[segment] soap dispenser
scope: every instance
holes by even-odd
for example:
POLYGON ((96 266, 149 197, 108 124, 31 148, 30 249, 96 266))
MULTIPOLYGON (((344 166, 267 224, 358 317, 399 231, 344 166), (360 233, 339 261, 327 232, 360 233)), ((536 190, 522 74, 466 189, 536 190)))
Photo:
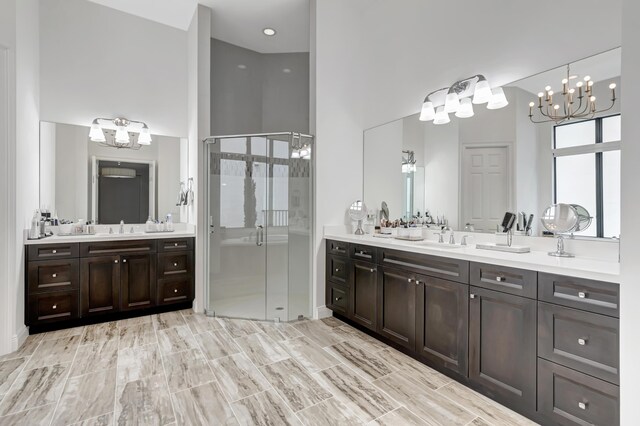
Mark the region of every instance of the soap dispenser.
POLYGON ((39 239, 40 236, 39 231, 39 211, 35 210, 31 223, 31 225, 28 238, 31 239, 39 239))
POLYGON ((170 213, 169 212, 166 216, 166 231, 168 232, 172 232, 174 229, 173 225, 172 214, 170 213))

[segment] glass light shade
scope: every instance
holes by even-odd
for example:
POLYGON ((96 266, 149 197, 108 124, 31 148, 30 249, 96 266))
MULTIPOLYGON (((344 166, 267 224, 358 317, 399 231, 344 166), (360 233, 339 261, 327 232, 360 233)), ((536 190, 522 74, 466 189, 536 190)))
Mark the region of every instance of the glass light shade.
POLYGON ((438 125, 442 124, 446 124, 450 122, 450 120, 449 115, 445 112, 444 107, 445 106, 441 106, 437 108, 437 111, 434 120, 434 124, 438 125))
POLYGON ((493 89, 493 93, 491 99, 486 107, 491 110, 498 109, 502 108, 508 105, 508 102, 502 88, 498 86, 498 88, 493 89))
POLYGON ((149 132, 149 128, 143 127, 138 136, 138 144, 141 145, 150 145, 152 140, 149 132))
POLYGON ((300 151, 296 149, 294 149, 291 154, 291 158, 292 158, 296 159, 301 157, 300 155, 300 151))
POLYGON ((106 141, 103 130, 102 129, 98 123, 93 123, 91 126, 90 130, 89 135, 90 140, 94 142, 104 142, 106 141))
POLYGON ((310 149, 309 147, 305 145, 300 150, 300 156, 303 157, 308 156, 310 153, 310 149))
POLYGON ((457 112, 460 106, 459 96, 455 93, 448 93, 446 96, 444 109, 446 113, 452 113, 457 112))
POLYGON ((473 116, 474 116, 474 114, 472 102, 470 98, 463 98, 460 102, 460 107, 456 113, 455 116, 459 118, 469 118, 473 116))
POLYGON ((421 113, 419 119, 421 121, 430 121, 434 119, 435 117, 435 110, 432 102, 428 101, 425 101, 422 106, 421 113))
POLYGON ((129 137, 128 133, 124 127, 123 126, 119 126, 116 131, 115 138, 115 142, 119 144, 125 144, 129 143, 129 137))
POLYGON ((473 102, 475 104, 480 104, 488 102, 491 98, 492 94, 490 86, 487 80, 481 80, 476 83, 474 91, 473 102))

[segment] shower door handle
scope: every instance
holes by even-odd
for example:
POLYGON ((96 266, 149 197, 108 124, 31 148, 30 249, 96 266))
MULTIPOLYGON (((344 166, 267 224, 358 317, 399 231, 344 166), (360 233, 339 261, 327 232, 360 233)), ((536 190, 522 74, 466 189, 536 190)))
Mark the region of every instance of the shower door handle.
POLYGON ((258 225, 256 228, 256 245, 258 246, 262 246, 264 242, 264 229, 262 225, 258 225))

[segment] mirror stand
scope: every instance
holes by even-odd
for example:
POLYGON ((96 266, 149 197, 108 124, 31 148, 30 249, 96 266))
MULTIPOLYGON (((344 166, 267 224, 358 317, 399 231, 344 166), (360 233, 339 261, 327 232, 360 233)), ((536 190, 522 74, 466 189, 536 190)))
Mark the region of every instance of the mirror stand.
POLYGON ((363 220, 358 220, 357 223, 358 223, 357 228, 355 232, 355 235, 365 235, 365 233, 362 227, 363 220))
POLYGON ((550 256, 566 258, 570 258, 575 257, 575 255, 570 253, 566 252, 564 248, 564 236, 562 235, 557 235, 557 250, 554 252, 549 252, 548 255, 550 256))

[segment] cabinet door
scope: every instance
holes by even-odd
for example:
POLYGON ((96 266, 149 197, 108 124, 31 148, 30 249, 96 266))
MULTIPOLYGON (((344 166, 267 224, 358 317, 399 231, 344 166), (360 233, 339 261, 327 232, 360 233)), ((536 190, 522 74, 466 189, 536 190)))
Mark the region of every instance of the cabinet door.
POLYGON ((121 271, 121 310, 127 310, 155 306, 156 286, 156 255, 146 254, 140 255, 134 255, 122 256, 121 271))
POLYGON ((351 303, 350 310, 350 318, 354 321, 372 330, 376 329, 377 275, 376 265, 367 262, 353 261, 351 268, 351 294, 350 299, 351 303))
POLYGON ((463 284, 431 277, 418 277, 419 286, 417 287, 416 310, 416 338, 417 352, 429 361, 454 371, 466 377, 467 373, 468 341, 468 295, 469 287, 463 284))
POLYGON ((469 378, 483 389, 485 394, 501 402, 514 409, 531 413, 535 411, 536 395, 536 301, 521 297, 471 286, 470 291, 469 346, 469 378))
POLYGON ((413 273, 397 269, 379 268, 378 285, 377 320, 377 331, 383 336, 411 350, 415 350, 415 313, 416 279, 413 273))
POLYGON ((119 310, 120 302, 119 296, 120 284, 120 263, 119 256, 103 256, 97 257, 81 258, 81 310, 82 316, 89 316, 115 312, 119 310))

